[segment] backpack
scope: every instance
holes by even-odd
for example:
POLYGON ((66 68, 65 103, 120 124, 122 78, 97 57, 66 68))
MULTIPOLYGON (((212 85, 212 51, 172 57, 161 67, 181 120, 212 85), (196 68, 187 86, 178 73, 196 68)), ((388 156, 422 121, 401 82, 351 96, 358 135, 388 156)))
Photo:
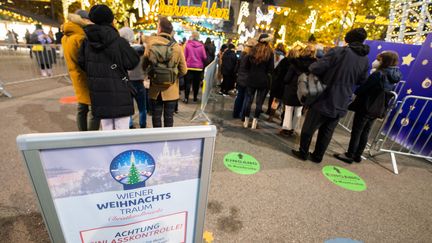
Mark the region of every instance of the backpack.
POLYGON ((149 60, 151 64, 148 71, 149 78, 152 83, 158 85, 169 86, 175 83, 177 79, 178 75, 178 70, 177 66, 170 66, 169 63, 173 56, 173 47, 176 42, 172 39, 168 44, 164 45, 154 44, 149 50, 149 60))
POLYGON ((299 75, 297 85, 297 96, 299 101, 304 105, 310 105, 315 102, 321 93, 325 90, 326 86, 326 85, 321 82, 317 76, 311 73, 307 74, 308 73, 303 73, 299 75))

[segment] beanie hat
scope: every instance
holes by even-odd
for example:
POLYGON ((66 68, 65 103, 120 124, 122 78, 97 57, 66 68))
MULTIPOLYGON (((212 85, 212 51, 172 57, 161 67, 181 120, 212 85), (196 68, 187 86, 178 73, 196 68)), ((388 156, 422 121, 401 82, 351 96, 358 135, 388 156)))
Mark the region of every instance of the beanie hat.
POLYGON ((75 10, 75 14, 79 15, 81 18, 85 19, 89 19, 89 15, 87 11, 80 9, 76 11, 75 10))
POLYGON ((367 33, 365 29, 363 28, 357 28, 348 32, 345 37, 345 42, 348 43, 358 42, 362 43, 366 40, 367 36, 367 33))
POLYGON ((270 43, 268 42, 272 41, 272 37, 268 34, 264 33, 265 34, 261 34, 258 39, 258 42, 263 43, 270 43))
POLYGON ((92 22, 99 25, 109 25, 113 22, 114 18, 113 12, 111 10, 108 6, 104 5, 94 5, 90 10, 89 17, 92 22))
POLYGON ((134 42, 135 37, 134 34, 133 30, 129 27, 121 27, 123 28, 119 29, 119 33, 120 37, 121 37, 125 39, 130 43, 134 42))

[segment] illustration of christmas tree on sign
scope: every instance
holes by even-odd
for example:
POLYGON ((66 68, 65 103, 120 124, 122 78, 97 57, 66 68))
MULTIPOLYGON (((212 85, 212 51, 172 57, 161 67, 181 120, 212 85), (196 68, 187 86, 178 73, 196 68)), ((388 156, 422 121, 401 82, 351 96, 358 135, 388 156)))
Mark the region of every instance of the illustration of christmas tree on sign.
POLYGON ((155 167, 155 162, 152 156, 145 151, 137 150, 129 150, 124 152, 123 152, 116 156, 111 163, 110 170, 112 177, 118 182, 122 184, 125 190, 129 189, 133 189, 145 186, 145 181, 153 174, 155 167))

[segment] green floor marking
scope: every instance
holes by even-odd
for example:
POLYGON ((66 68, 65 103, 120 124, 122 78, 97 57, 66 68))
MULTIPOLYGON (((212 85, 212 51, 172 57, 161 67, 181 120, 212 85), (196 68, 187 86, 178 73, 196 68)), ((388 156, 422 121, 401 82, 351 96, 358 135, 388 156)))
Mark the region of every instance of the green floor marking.
POLYGON ((335 184, 339 186, 348 190, 355 191, 363 191, 367 189, 367 187, 365 181, 360 177, 356 174, 348 170, 341 167, 329 165, 323 167, 322 172, 327 179, 328 179, 335 184))
POLYGON ((230 170, 235 173, 247 175, 257 173, 260 169, 260 164, 253 156, 246 154, 238 152, 233 152, 226 154, 224 157, 224 165, 230 170))

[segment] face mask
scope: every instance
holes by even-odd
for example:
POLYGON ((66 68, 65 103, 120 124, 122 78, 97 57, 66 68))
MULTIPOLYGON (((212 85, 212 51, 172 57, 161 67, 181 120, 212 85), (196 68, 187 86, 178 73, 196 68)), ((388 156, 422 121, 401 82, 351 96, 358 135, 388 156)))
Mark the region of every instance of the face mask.
POLYGON ((377 69, 381 64, 381 62, 377 60, 373 60, 375 61, 372 63, 372 68, 377 69))

